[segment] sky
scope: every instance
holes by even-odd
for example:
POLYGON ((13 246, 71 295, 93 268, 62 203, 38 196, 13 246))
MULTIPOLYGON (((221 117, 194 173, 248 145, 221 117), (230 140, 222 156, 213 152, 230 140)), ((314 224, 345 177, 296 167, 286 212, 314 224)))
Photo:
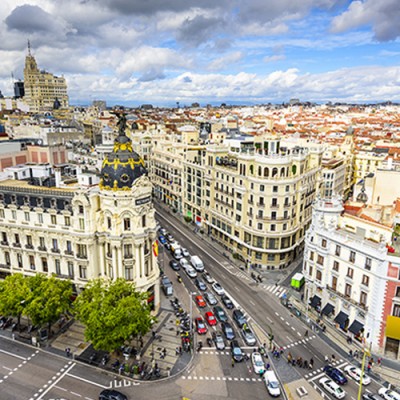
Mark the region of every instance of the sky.
POLYGON ((11 73, 17 79, 22 79, 28 39, 39 67, 57 75, 65 75, 71 104, 87 104, 95 100, 106 100, 108 105, 116 104, 135 105, 146 103, 163 106, 186 105, 197 102, 202 105, 228 103, 240 104, 281 103, 297 97, 302 101, 327 102, 353 102, 400 101, 400 0, 117 0, 0 0, 0 89, 4 95, 13 96, 11 73))

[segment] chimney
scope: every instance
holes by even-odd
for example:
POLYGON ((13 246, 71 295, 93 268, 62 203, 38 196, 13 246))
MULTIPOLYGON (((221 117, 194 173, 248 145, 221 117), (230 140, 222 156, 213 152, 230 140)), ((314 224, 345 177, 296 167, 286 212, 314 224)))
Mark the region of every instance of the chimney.
POLYGON ((62 183, 61 173, 61 169, 59 168, 55 168, 55 183, 57 188, 60 188, 62 183))

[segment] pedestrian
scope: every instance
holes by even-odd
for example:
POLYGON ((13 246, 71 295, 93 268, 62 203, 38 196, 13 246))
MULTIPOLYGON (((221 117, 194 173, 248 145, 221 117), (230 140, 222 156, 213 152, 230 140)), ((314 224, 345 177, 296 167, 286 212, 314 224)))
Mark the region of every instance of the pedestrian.
POLYGON ((380 367, 382 363, 382 358, 378 358, 377 362, 377 366, 379 366, 380 367))
POLYGON ((333 353, 331 357, 331 362, 334 363, 335 361, 335 356, 333 353))
POLYGON ((371 372, 371 368, 373 366, 369 363, 368 362, 367 371, 369 373, 371 372))
POLYGON ((152 331, 152 335, 153 341, 155 339, 156 333, 153 329, 152 331))
POLYGON ((351 349, 349 351, 349 356, 352 357, 353 357, 353 353, 351 349))
POLYGON ((69 347, 68 346, 65 350, 67 358, 68 357, 70 357, 71 353, 71 351, 69 347))
POLYGON ((282 355, 284 351, 283 347, 281 346, 279 350, 280 355, 282 355))
POLYGON ((358 358, 358 350, 355 350, 354 353, 353 352, 355 358, 358 358))
POLYGON ((293 363, 291 363, 293 367, 296 365, 296 361, 293 357, 292 362, 293 363))
POLYGON ((268 362, 266 365, 266 370, 269 370, 270 369, 270 365, 268 362))
POLYGON ((327 362, 329 362, 329 358, 326 354, 325 357, 325 362, 329 363, 327 362))
POLYGON ((235 361, 233 357, 232 356, 231 363, 232 367, 236 366, 235 365, 235 361))
POLYGON ((313 366, 314 362, 313 358, 311 358, 309 364, 309 369, 313 369, 313 366))
POLYGON ((144 343, 142 338, 139 339, 140 347, 143 348, 144 343))
POLYGON ((306 330, 304 336, 304 337, 308 337, 308 330, 306 330))
POLYGON ((304 360, 303 367, 307 369, 308 367, 308 361, 306 360, 304 360))

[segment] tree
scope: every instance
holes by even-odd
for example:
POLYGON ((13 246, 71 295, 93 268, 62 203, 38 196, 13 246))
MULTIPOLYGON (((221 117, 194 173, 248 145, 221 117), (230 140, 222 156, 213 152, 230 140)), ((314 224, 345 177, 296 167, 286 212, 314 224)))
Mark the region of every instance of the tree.
POLYGON ((100 278, 90 281, 86 286, 84 291, 79 294, 74 304, 76 318, 82 322, 85 326, 85 340, 90 341, 95 349, 99 349, 111 352, 123 345, 126 341, 135 336, 143 335, 150 330, 154 319, 151 315, 149 306, 147 303, 147 293, 137 291, 133 285, 121 278, 114 281, 106 280, 100 278))
POLYGON ((0 281, 0 314, 7 316, 17 317, 18 321, 18 328, 20 325, 20 319, 30 299, 31 294, 27 279, 21 273, 17 273, 12 275, 7 276, 4 281, 0 281))
POLYGON ((36 274, 35 276, 29 277, 28 285, 31 292, 30 300, 27 302, 26 309, 26 313, 31 319, 33 324, 41 326, 47 322, 50 336, 51 333, 51 324, 57 320, 60 316, 62 314, 70 310, 71 308, 72 285, 69 280, 61 280, 54 277, 55 276, 50 277, 40 274, 36 274))

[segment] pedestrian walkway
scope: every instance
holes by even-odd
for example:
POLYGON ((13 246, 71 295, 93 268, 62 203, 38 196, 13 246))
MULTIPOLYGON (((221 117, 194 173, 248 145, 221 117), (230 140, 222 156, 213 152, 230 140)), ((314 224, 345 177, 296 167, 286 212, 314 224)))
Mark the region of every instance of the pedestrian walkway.
POLYGON ((277 285, 272 285, 266 286, 268 285, 262 285, 262 288, 274 295, 280 298, 284 297, 287 292, 287 288, 277 285))
POLYGON ((187 376, 181 376, 182 381, 183 380, 190 380, 211 381, 230 381, 251 382, 262 382, 262 378, 237 377, 225 376, 219 377, 221 376, 205 376, 189 375, 187 376))

